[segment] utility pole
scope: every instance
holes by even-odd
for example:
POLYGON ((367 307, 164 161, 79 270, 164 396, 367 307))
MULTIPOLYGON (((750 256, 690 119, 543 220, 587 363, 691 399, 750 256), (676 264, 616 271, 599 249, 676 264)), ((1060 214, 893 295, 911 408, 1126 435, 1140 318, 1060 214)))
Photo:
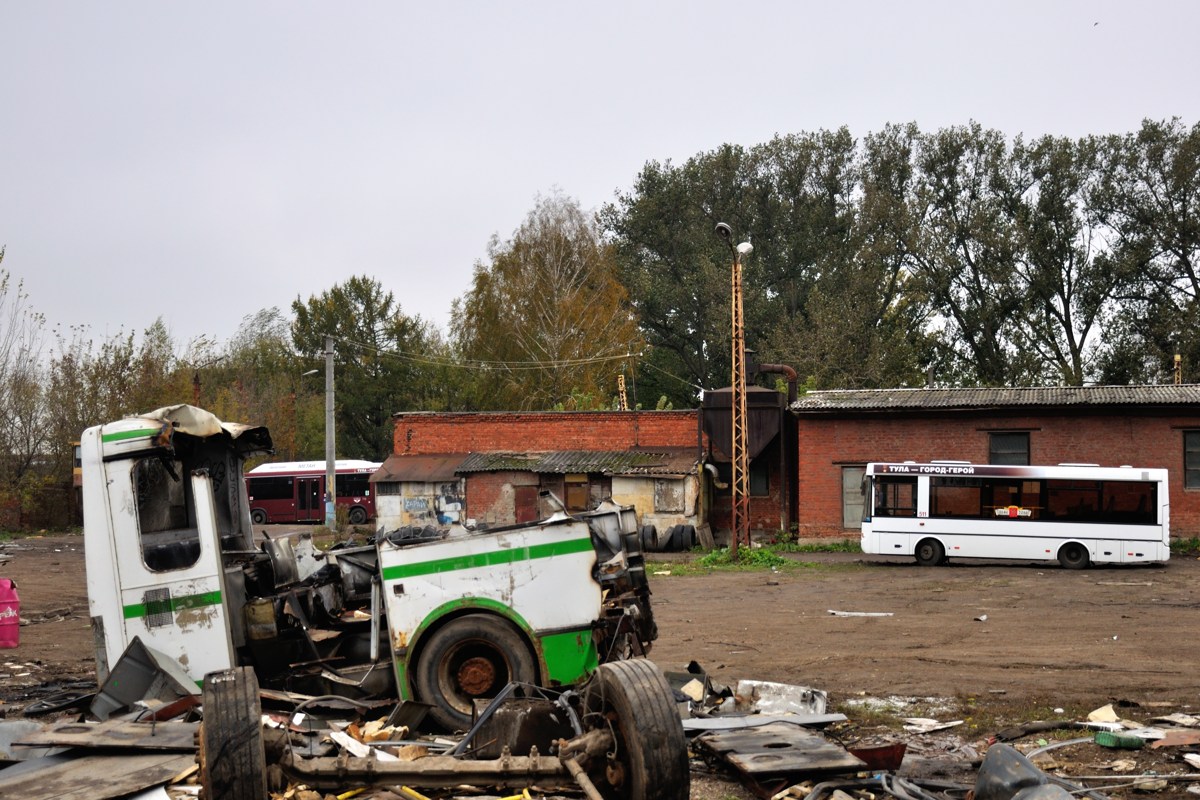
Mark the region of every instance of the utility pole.
POLYGON ((325 336, 325 431, 326 435, 325 450, 326 465, 325 524, 330 531, 335 530, 336 520, 335 510, 336 504, 336 485, 335 481, 336 471, 335 429, 334 422, 334 357, 333 336, 325 336))
POLYGON ((717 223, 716 231, 730 248, 733 257, 731 286, 732 326, 731 426, 732 432, 732 499, 732 519, 730 553, 732 560, 737 558, 739 544, 750 545, 748 466, 747 399, 742 280, 742 259, 754 250, 749 241, 733 246, 731 227, 725 223, 717 223))

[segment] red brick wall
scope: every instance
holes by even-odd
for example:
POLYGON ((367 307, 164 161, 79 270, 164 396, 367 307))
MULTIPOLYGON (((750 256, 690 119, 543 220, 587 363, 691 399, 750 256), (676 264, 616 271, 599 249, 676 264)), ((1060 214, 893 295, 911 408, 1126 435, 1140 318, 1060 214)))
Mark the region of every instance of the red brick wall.
POLYGON ((512 487, 529 485, 538 486, 538 475, 527 472, 494 472, 490 473, 473 473, 466 482, 466 497, 465 502, 466 516, 480 524, 499 525, 513 524, 515 520, 514 496, 512 487))
POLYGON ((638 447, 644 448, 665 447, 677 448, 696 446, 698 431, 698 410, 629 412, 441 413, 418 413, 397 415, 394 436, 394 453, 408 455, 449 453, 575 450, 617 451, 638 447))
POLYGON ((1055 464, 1065 462, 1095 463, 1106 466, 1160 467, 1170 469, 1171 536, 1188 538, 1200 535, 1200 490, 1183 489, 1183 428, 1200 429, 1200 416, 1100 415, 1014 416, 1010 415, 948 412, 932 418, 898 417, 832 418, 802 415, 799 419, 799 530, 801 536, 854 536, 854 532, 842 527, 841 473, 844 466, 862 465, 869 461, 954 459, 988 463, 989 432, 1028 430, 1031 464, 1055 464))
MULTIPOLYGON (((781 496, 782 474, 779 463, 780 457, 778 444, 772 443, 756 460, 764 460, 769 466, 769 482, 767 495, 750 497, 749 506, 750 530, 757 535, 771 537, 781 533, 786 526, 785 520, 786 512, 781 506, 781 496)), ((717 490, 714 486, 711 490, 713 498, 708 519, 714 531, 726 531, 732 526, 732 489, 717 490)), ((720 544, 727 542, 728 537, 718 536, 720 544)))

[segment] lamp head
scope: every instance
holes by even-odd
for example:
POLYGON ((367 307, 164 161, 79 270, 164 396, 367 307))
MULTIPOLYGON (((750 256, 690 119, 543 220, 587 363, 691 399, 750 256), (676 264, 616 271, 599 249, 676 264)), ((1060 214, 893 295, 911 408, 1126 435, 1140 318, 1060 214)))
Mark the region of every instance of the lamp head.
POLYGON ((738 244, 736 250, 739 256, 746 256, 753 252, 753 246, 749 241, 738 244))
POLYGON ((718 222, 715 227, 715 232, 724 240, 728 242, 732 237, 732 230, 730 226, 723 222, 718 222))

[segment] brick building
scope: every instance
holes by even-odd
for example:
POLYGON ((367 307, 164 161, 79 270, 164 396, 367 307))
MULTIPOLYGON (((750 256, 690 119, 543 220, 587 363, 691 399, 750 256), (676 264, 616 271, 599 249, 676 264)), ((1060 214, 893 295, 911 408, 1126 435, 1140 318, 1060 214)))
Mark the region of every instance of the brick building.
POLYGON ((1157 385, 1151 386, 1041 387, 990 389, 934 389, 844 390, 809 392, 790 406, 797 419, 798 485, 798 531, 801 536, 857 537, 862 510, 861 479, 866 462, 951 459, 977 463, 1020 464, 1096 463, 1105 466, 1161 467, 1169 469, 1172 536, 1185 538, 1200 535, 1200 385, 1157 385))
POLYGON ((688 411, 439 413, 396 413, 393 454, 371 480, 376 484, 377 514, 382 527, 472 520, 494 526, 542 519, 556 509, 542 492, 551 491, 571 511, 587 510, 606 497, 637 507, 641 523, 664 530, 673 525, 687 523, 698 527, 707 516, 701 476, 706 440, 699 427, 697 410, 688 411))

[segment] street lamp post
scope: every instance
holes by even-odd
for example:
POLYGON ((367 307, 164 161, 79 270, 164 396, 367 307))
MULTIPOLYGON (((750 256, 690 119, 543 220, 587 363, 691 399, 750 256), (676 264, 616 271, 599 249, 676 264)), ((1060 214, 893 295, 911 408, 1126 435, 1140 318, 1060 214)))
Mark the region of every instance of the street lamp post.
POLYGON ((335 530, 336 482, 335 484, 336 466, 334 412, 334 359, 333 336, 325 336, 325 434, 326 482, 325 503, 325 525, 331 531, 335 530))
POLYGON ((749 241, 733 246, 731 227, 725 223, 717 223, 716 232, 728 245, 733 256, 731 285, 732 349, 731 401, 732 477, 732 509, 730 556, 736 560, 739 544, 750 545, 747 421, 745 346, 742 282, 742 260, 754 250, 749 241))

